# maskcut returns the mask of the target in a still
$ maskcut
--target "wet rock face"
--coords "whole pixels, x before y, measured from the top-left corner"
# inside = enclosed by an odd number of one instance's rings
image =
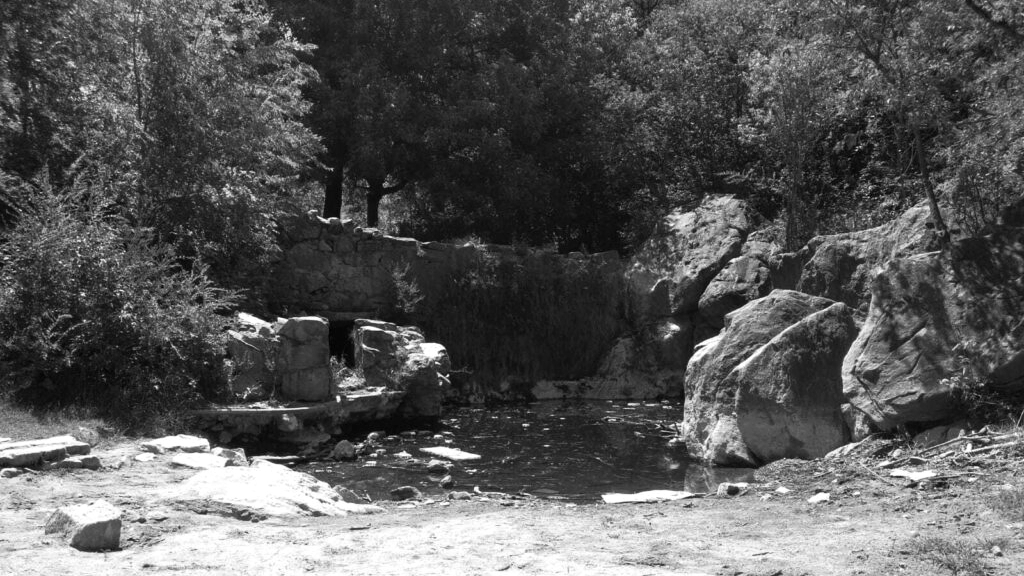
[[[714,196],[708,198],[693,212],[674,212],[665,219],[650,239],[643,244],[626,272],[626,281],[631,320],[638,325],[669,316],[677,316],[695,311],[703,293],[714,277],[734,258],[740,255],[743,242],[750,228],[746,203],[730,196]]]
[[[987,381],[997,390],[1012,392],[1024,389],[1024,327],[1024,288],[1020,280],[1024,275],[1024,233],[1019,229],[988,238],[970,239],[954,243],[949,255],[937,252],[889,261],[871,284],[872,302],[864,327],[844,359],[843,368],[844,391],[852,406],[877,429],[888,430],[905,423],[935,421],[957,415],[950,379],[962,376],[965,362],[978,380]]]
[[[817,457],[842,444],[848,437],[841,409],[843,402],[840,367],[843,357],[857,331],[852,312],[847,306],[826,299],[786,290],[776,290],[767,296],[749,303],[726,317],[726,326],[720,335],[700,345],[687,367],[684,425],[690,446],[701,445],[703,458],[720,465],[745,465],[789,457]]]

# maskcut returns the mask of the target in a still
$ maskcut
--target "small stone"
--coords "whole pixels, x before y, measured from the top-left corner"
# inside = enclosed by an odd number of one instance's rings
[[[750,484],[746,483],[720,483],[717,490],[717,496],[734,496],[743,495],[747,490]]]
[[[92,447],[94,447],[100,443],[100,434],[95,430],[83,427],[79,427],[76,431],[71,434],[75,439],[88,444]]]
[[[820,492],[812,496],[806,501],[811,504],[822,503],[830,501],[830,494],[826,492]]]
[[[446,475],[438,481],[438,485],[442,488],[447,489],[453,488],[455,484],[452,475]]]
[[[435,459],[431,459],[427,464],[427,471],[432,474],[446,474],[451,471],[452,465],[447,462]]]
[[[472,496],[469,492],[461,491],[457,491],[451,492],[448,496],[450,500],[471,500]]]
[[[121,511],[104,500],[98,500],[92,504],[62,507],[52,514],[45,524],[45,534],[58,533],[69,539],[70,546],[83,551],[113,550],[120,549]]]
[[[356,504],[366,504],[365,500],[353,491],[342,486],[339,485],[332,488],[345,502]]]
[[[375,442],[380,441],[385,434],[382,432],[376,431],[368,434],[366,438],[367,442]]]
[[[405,451],[397,452],[394,456],[399,459],[406,460],[412,459],[412,455]]]
[[[330,458],[334,460],[351,460],[356,458],[356,448],[352,443],[347,440],[342,440],[335,445],[330,454]]]
[[[787,494],[791,492],[791,490],[785,487],[781,486],[777,487],[779,488],[776,488],[775,492],[781,494]]]
[[[421,492],[416,488],[411,486],[404,486],[391,490],[390,493],[394,500],[401,500],[420,499],[422,496]]]
[[[136,461],[143,462],[147,462],[151,461],[155,459],[155,454],[146,452],[148,453],[137,454],[134,458]]]
[[[0,478],[14,478],[26,472],[22,469],[14,468],[3,468],[0,472]]]
[[[101,467],[101,463],[98,457],[94,456],[73,456],[62,460],[45,464],[43,470],[74,469],[82,469],[97,470]]]
[[[240,448],[228,448],[218,447],[213,449],[211,453],[216,456],[227,459],[227,466],[248,466],[249,464],[244,449]]]
[[[997,557],[1001,557],[1003,556],[1003,552],[1001,548],[997,545],[993,545],[990,551],[992,553],[991,554]]]
[[[294,414],[281,414],[276,424],[278,430],[285,432],[293,432],[299,430],[301,427],[301,423]]]

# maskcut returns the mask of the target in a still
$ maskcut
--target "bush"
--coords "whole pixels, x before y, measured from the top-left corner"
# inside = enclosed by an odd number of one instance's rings
[[[213,287],[202,266],[182,270],[170,248],[153,243],[152,236],[111,215],[110,207],[90,200],[89,190],[61,198],[45,190],[30,209],[22,213],[16,227],[8,232],[0,248],[0,357],[7,368],[0,377],[0,391],[17,393],[17,398],[39,404],[79,403],[98,407],[102,413],[132,428],[153,427],[170,420],[203,397],[214,398],[227,388],[222,364],[226,318],[219,314],[230,308],[236,295]]]

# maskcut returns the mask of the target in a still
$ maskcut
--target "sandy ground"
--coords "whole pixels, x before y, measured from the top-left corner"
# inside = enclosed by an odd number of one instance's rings
[[[1024,522],[1014,522],[996,502],[996,491],[1024,483],[1024,463],[1006,458],[929,488],[909,487],[852,461],[797,464],[762,473],[747,494],[734,497],[711,497],[653,504],[586,505],[528,498],[494,498],[409,504],[385,502],[386,513],[370,516],[279,518],[256,523],[172,509],[160,501],[170,486],[195,472],[171,468],[166,457],[115,469],[40,472],[0,481],[0,574],[241,574],[450,575],[473,574],[755,575],[768,576],[879,574],[971,574],[1018,575],[1024,573]],[[90,502],[101,497],[124,509],[122,550],[102,553],[78,552],[42,530],[47,517],[62,504]],[[122,444],[95,451],[106,464],[137,453],[133,444]],[[830,502],[810,505],[806,500],[818,490],[831,492]],[[972,568],[948,556],[957,549]],[[782,484],[793,491],[782,496],[774,491]]]

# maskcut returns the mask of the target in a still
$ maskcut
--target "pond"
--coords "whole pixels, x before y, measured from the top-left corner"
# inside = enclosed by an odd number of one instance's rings
[[[601,493],[630,493],[655,489],[684,490],[694,492],[714,491],[719,482],[750,480],[752,469],[709,468],[687,459],[683,445],[669,442],[675,423],[682,421],[682,405],[672,402],[591,402],[545,402],[496,408],[458,408],[447,411],[437,430],[388,435],[375,456],[363,456],[352,462],[315,462],[302,469],[333,485],[339,484],[375,500],[389,498],[389,490],[399,486],[416,486],[426,497],[442,497],[447,491],[437,484],[443,474],[429,474],[421,463],[432,458],[419,450],[424,447],[447,446],[482,456],[479,460],[455,463],[451,474],[454,485],[448,490],[522,492],[541,497],[583,502],[599,500]]]

